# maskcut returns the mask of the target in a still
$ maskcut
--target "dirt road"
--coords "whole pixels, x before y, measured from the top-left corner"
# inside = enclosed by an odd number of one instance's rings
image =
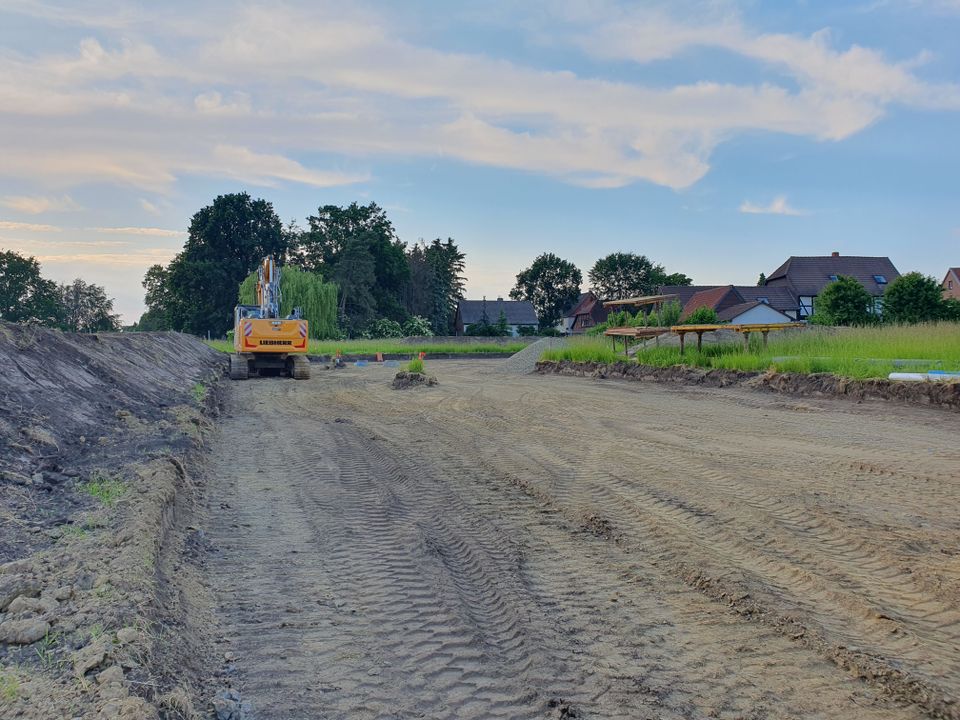
[[[957,414],[891,405],[792,399],[740,390],[722,391],[653,384],[504,374],[488,361],[431,363],[439,387],[393,392],[387,367],[315,372],[310,382],[266,379],[236,385],[209,464],[208,573],[216,595],[221,652],[232,653],[233,678],[257,718],[543,718],[877,718],[958,717],[960,690],[960,454]]]

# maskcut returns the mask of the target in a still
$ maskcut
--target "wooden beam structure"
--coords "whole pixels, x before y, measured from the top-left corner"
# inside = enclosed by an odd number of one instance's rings
[[[604,333],[605,336],[611,337],[614,352],[616,352],[616,342],[617,338],[623,338],[625,356],[628,356],[629,340],[636,340],[654,338],[658,338],[662,335],[670,332],[670,328],[652,327],[617,327],[613,328],[608,328]]]
[[[655,295],[634,297],[617,300],[603,301],[603,307],[637,306],[656,305],[668,300],[677,299],[680,297],[675,294],[666,294],[664,295]]]
[[[767,347],[768,333],[772,330],[779,330],[791,328],[803,327],[806,325],[799,323],[769,323],[767,324],[738,324],[734,325],[726,324],[680,325],[670,327],[671,331],[679,335],[680,339],[680,354],[684,355],[685,345],[685,334],[692,332],[697,334],[697,347],[698,353],[702,348],[702,335],[707,332],[725,329],[743,334],[744,348],[746,352],[749,347],[749,334],[759,331],[763,337],[763,346]]]

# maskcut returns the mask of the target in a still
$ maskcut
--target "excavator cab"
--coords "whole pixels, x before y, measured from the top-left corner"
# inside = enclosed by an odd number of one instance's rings
[[[257,294],[258,305],[237,305],[234,314],[234,352],[230,356],[230,378],[238,380],[246,379],[250,376],[272,374],[285,375],[298,379],[308,379],[310,375],[310,365],[307,357],[309,332],[307,320],[300,317],[299,308],[285,318],[280,316],[281,293],[280,286],[280,269],[276,265],[273,257],[269,256],[263,260],[258,271]]]

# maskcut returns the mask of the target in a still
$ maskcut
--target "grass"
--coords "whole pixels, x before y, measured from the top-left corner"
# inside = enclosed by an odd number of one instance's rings
[[[7,701],[11,702],[18,697],[20,684],[18,679],[12,675],[0,674],[0,697]]]
[[[108,507],[112,507],[116,502],[126,491],[126,485],[119,478],[108,475],[101,471],[94,471],[88,480],[79,486],[82,491],[97,499],[103,504]]]
[[[418,359],[413,359],[408,363],[407,368],[408,372],[413,373],[418,373],[423,374],[425,368],[423,359],[416,358]]]
[[[884,326],[869,328],[815,328],[772,336],[766,349],[758,335],[752,336],[749,352],[745,352],[741,343],[705,345],[700,353],[695,350],[695,336],[688,336],[686,355],[681,356],[677,346],[651,346],[637,351],[636,361],[642,364],[663,367],[680,364],[702,367],[747,371],[762,371],[773,369],[783,372],[811,373],[826,372],[849,378],[885,378],[892,371],[925,372],[929,370],[960,371],[960,323],[935,323],[909,326]],[[623,361],[623,353],[613,353],[609,338],[574,338],[566,348],[546,350],[541,359],[607,362]],[[918,361],[903,365],[896,360]]]
[[[489,342],[453,342],[447,343],[426,341],[415,344],[407,344],[395,338],[372,340],[346,340],[342,341],[324,340],[310,340],[309,345],[309,355],[335,355],[338,349],[344,355],[373,355],[377,353],[410,355],[424,352],[428,355],[453,353],[461,354],[510,353],[518,352],[530,344],[526,342],[508,341],[503,343]],[[209,346],[223,352],[233,352],[233,345],[226,341],[208,341]]]
[[[192,393],[194,398],[197,403],[202,405],[207,395],[208,389],[202,382],[196,382],[192,388]]]

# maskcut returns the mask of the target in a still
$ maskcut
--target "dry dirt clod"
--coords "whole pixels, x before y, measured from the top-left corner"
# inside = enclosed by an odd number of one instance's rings
[[[22,595],[14,599],[6,610],[12,615],[18,615],[28,613],[42,614],[54,612],[58,609],[58,602],[51,598],[33,598]]]
[[[73,656],[73,665],[75,673],[78,677],[83,677],[90,671],[98,667],[105,662],[108,654],[108,649],[103,641],[99,641],[79,650]]]
[[[23,645],[31,644],[45,637],[50,629],[50,624],[46,621],[35,619],[9,620],[0,625],[0,643]]]
[[[124,678],[123,669],[118,665],[113,665],[108,668],[100,672],[96,676],[96,680],[99,685],[105,685],[113,683],[122,683]]]
[[[416,387],[421,387],[434,386],[438,384],[436,376],[429,376],[423,373],[418,373],[401,371],[396,374],[392,384],[393,389],[406,389]]]
[[[0,611],[5,611],[11,603],[17,598],[21,596],[30,597],[37,597],[40,593],[41,587],[39,582],[33,578],[21,575],[12,575],[0,578]]]
[[[129,627],[125,627],[117,631],[117,640],[119,644],[124,645],[135,641],[138,637],[139,633],[135,628]]]

